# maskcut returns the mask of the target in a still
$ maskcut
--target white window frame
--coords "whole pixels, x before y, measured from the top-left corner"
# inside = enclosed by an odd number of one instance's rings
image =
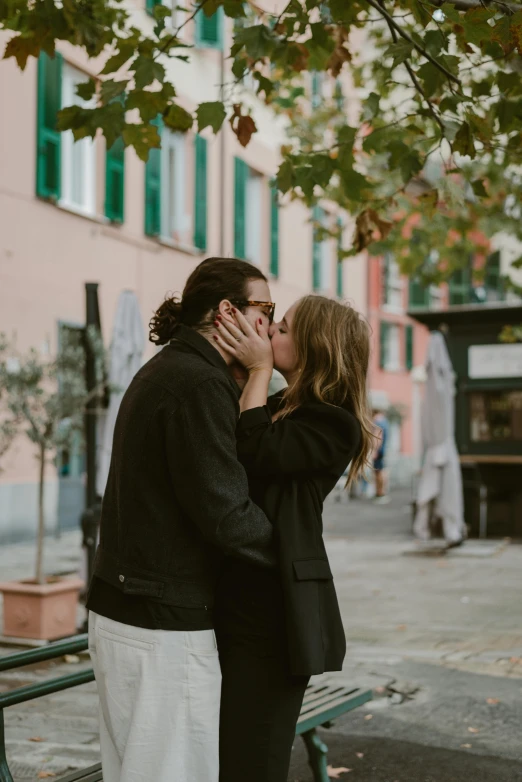
[[[96,212],[96,145],[94,139],[86,138],[75,142],[73,132],[69,130],[62,133],[61,150],[61,192],[60,205],[66,208],[88,216],[94,216]],[[93,106],[93,101],[84,101],[76,93],[76,87],[81,83],[87,81],[88,77],[84,73],[64,62],[62,79],[61,100],[62,106],[79,105],[87,108]],[[73,178],[78,160],[80,160],[80,167],[79,171],[81,194],[79,199],[75,199]]]
[[[386,346],[386,361],[383,369],[386,371],[396,372],[401,370],[403,365],[402,358],[402,338],[403,330],[400,325],[393,323],[388,323],[386,334],[387,343]]]
[[[245,197],[245,252],[246,260],[259,267],[262,265],[262,223],[263,201],[263,176],[250,167],[246,184]]]
[[[439,286],[435,285],[431,285],[429,289],[429,308],[437,311],[443,309],[444,303],[444,293],[443,289]]]
[[[383,303],[383,310],[389,312],[400,314],[404,313],[404,280],[401,274],[398,263],[392,255],[388,254],[383,260],[383,267],[388,263],[388,273],[385,286],[383,286],[384,290]],[[383,269],[383,277],[385,273]]]
[[[165,128],[162,132],[161,159],[161,217],[160,236],[170,242],[183,243],[183,235],[189,230],[191,218],[185,213],[186,197],[186,139],[184,135]]]

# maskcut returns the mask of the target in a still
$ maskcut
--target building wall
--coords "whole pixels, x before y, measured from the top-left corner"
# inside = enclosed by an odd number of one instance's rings
[[[268,274],[270,238],[268,181],[276,173],[285,127],[253,95],[249,96],[259,131],[245,150],[240,146],[227,123],[219,136],[203,132],[208,141],[208,248],[204,254],[192,246],[147,237],[144,232],[144,190],[145,168],[132,149],[125,150],[125,219],[122,225],[111,224],[104,216],[105,144],[103,138],[96,138],[96,214],[86,217],[36,197],[37,62],[32,58],[22,74],[10,59],[0,67],[0,103],[5,121],[0,124],[0,330],[15,338],[22,351],[33,345],[45,354],[56,352],[59,321],[82,325],[85,321],[84,282],[98,282],[102,329],[108,344],[119,294],[124,288],[136,292],[145,325],[167,292],[181,292],[188,275],[203,258],[213,255],[233,256],[234,244],[234,155],[263,175],[264,196],[261,203],[260,266]],[[312,250],[313,234],[309,212],[299,202],[283,202],[279,219],[279,277],[270,281],[273,299],[277,303],[276,318],[280,318],[294,300],[312,290]],[[0,472],[0,541],[31,536],[36,525],[36,465],[31,444],[20,437],[2,461]],[[181,103],[191,109],[201,100],[216,100],[220,75],[220,52],[212,50],[195,51],[189,65],[174,61],[167,66],[179,89]],[[59,480],[53,463],[46,470],[47,528],[78,523],[76,508],[82,501],[82,478]],[[343,296],[364,312],[367,298],[364,255],[343,263]],[[191,216],[194,188],[193,133],[186,136],[186,212]],[[89,74],[97,74],[101,62],[90,63],[72,46],[59,47],[65,61]],[[325,254],[330,267],[327,295],[336,296],[336,242],[329,242]],[[134,11],[137,24],[153,25],[142,7]],[[154,347],[149,343],[144,359],[153,355]],[[0,45],[4,45],[7,36],[0,34]]]

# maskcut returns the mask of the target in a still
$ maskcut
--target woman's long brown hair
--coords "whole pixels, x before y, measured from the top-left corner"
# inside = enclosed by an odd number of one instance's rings
[[[348,409],[359,421],[361,428],[361,444],[358,452],[351,462],[346,487],[360,475],[368,462],[374,443],[373,425],[368,405],[366,384],[370,352],[370,329],[368,324],[353,307],[322,296],[307,295],[298,302],[292,324],[292,333],[297,359],[297,370],[295,378],[284,392],[282,406],[275,419],[289,415],[304,403],[316,401]]]

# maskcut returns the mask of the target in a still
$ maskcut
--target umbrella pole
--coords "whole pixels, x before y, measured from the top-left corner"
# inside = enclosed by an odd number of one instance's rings
[[[98,401],[94,396],[87,404],[85,416],[86,464],[86,485],[85,508],[81,518],[81,526],[83,534],[82,544],[86,550],[87,558],[87,572],[86,587],[88,588],[92,577],[101,513],[101,503],[96,493],[96,412]],[[87,392],[93,391],[96,386],[96,370],[95,355],[87,336],[87,328],[92,325],[101,332],[98,298],[98,283],[85,283],[86,303],[86,326],[84,342],[86,358],[85,367],[85,374]]]

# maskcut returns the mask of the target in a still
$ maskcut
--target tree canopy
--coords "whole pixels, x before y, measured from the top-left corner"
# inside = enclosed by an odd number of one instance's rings
[[[277,176],[279,190],[312,206],[319,201],[333,201],[357,220],[353,246],[340,251],[340,257],[368,248],[375,253],[392,250],[406,271],[434,282],[468,262],[471,254],[487,255],[489,237],[502,230],[522,240],[522,4],[493,0],[290,0],[278,14],[266,12],[250,0],[204,0],[180,11],[185,18],[173,28],[170,8],[158,2],[154,7],[155,25],[152,34],[134,25],[121,0],[0,0],[0,26],[12,32],[3,57],[15,57],[20,68],[42,51],[53,57],[57,41],[67,41],[84,49],[90,58],[108,52],[101,74],[78,87],[80,96],[96,105],[64,107],[59,116],[59,129],[71,129],[77,139],[103,132],[109,146],[120,136],[145,161],[150,148],[161,144],[155,120],[160,114],[166,126],[176,131],[211,128],[216,134],[228,119],[241,144],[247,145],[256,129],[255,119],[242,98],[241,86],[248,74],[260,98],[287,116],[288,139]],[[203,103],[191,114],[180,102],[165,65],[169,57],[189,61],[192,51],[180,32],[200,13],[210,16],[221,9],[235,21],[231,58],[232,84],[222,86],[220,100]],[[349,124],[338,76],[350,71],[360,108]],[[310,80],[323,76],[326,89],[317,105],[310,105]],[[335,234],[339,227],[323,225],[321,230]]]

